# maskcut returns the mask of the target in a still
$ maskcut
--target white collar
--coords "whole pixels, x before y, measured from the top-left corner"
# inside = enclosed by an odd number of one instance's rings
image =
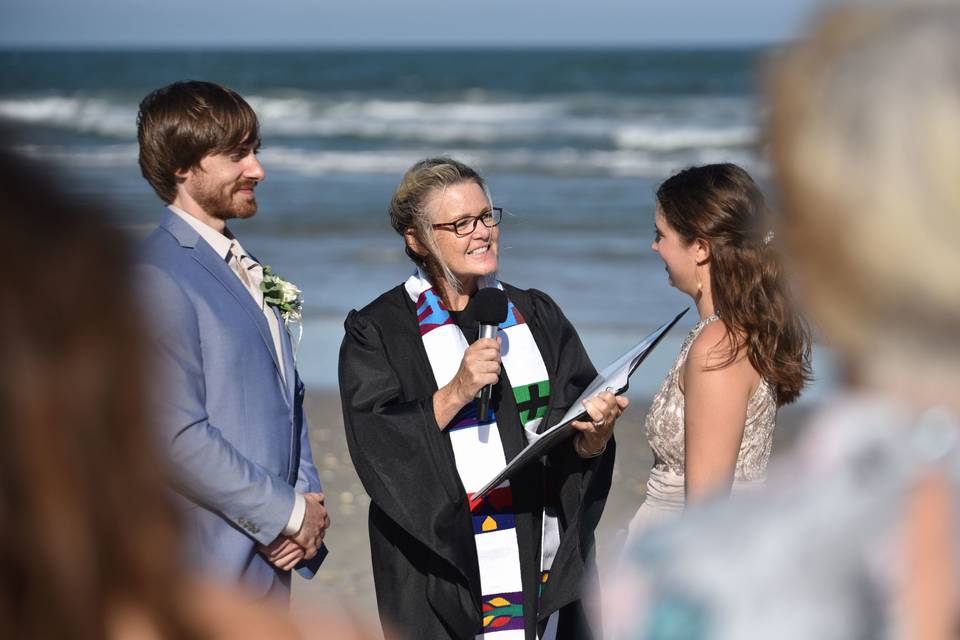
[[[230,248],[233,240],[235,239],[232,233],[225,227],[223,233],[219,232],[190,214],[172,204],[168,204],[168,209],[176,214],[191,226],[214,250],[222,259],[226,260],[230,252]]]

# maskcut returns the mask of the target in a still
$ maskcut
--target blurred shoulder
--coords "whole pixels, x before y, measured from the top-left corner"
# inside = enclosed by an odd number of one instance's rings
[[[175,237],[166,229],[158,225],[150,234],[139,243],[139,249],[137,261],[141,263],[162,265],[169,262],[171,258],[178,256],[181,247]]]
[[[239,640],[248,638],[281,639],[292,639],[297,637],[296,629],[286,617],[266,602],[250,603],[240,592],[228,587],[207,582],[194,584],[190,589],[194,595],[190,602],[195,603],[193,613],[197,620],[199,628],[208,633],[210,638],[235,638]]]

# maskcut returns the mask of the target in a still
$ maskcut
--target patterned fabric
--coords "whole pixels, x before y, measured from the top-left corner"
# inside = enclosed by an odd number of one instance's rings
[[[446,430],[453,448],[457,470],[469,500],[481,579],[482,604],[484,612],[484,631],[475,637],[493,640],[524,639],[524,618],[519,550],[509,481],[504,482],[482,499],[474,499],[473,494],[507,464],[493,411],[478,421],[475,402],[470,402],[459,411]],[[547,370],[533,336],[518,309],[509,300],[507,319],[498,328],[498,335],[503,337],[502,365],[514,386],[512,392],[517,400],[521,423],[528,434],[535,435],[548,407],[550,388]],[[458,370],[468,343],[447,309],[422,272],[418,270],[405,283],[405,291],[416,304],[420,332],[438,388],[450,382]],[[540,568],[548,571],[559,544],[559,531],[554,510],[545,507]],[[485,279],[478,286],[503,288],[495,279]],[[537,634],[543,639],[554,635]]]
[[[471,511],[475,535],[513,528],[515,527],[515,517],[512,511],[512,489],[508,486],[501,486],[491,491],[474,504],[472,494],[470,497],[472,506]]]
[[[680,373],[693,343],[707,325],[719,318],[715,314],[697,323],[685,338],[676,360],[653,399],[645,421],[647,437],[655,456],[655,463],[648,478],[645,500],[629,525],[631,539],[651,526],[671,519],[684,510],[685,505],[684,454],[684,441],[685,399],[679,385]],[[771,451],[777,410],[777,405],[772,387],[762,378],[760,384],[748,403],[743,435],[734,473],[733,493],[748,492],[762,487]]]
[[[522,637],[524,626],[522,598],[522,592],[497,594],[490,596],[484,596],[482,604],[483,625],[486,635],[492,632],[519,631]],[[501,638],[499,634],[493,637]]]
[[[522,423],[526,423],[534,419],[541,419],[546,415],[549,403],[550,387],[549,379],[524,386],[515,387],[513,391]]]
[[[656,458],[655,468],[671,471],[682,476],[684,468],[684,397],[679,385],[679,376],[693,342],[707,325],[718,319],[717,315],[712,315],[694,326],[684,341],[674,364],[653,400],[645,422],[646,433]],[[734,477],[738,480],[756,480],[764,477],[769,459],[775,422],[777,406],[772,387],[763,379],[748,404],[743,437],[737,460]]]

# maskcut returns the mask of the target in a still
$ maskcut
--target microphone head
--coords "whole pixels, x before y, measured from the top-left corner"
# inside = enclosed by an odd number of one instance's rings
[[[480,289],[475,295],[471,302],[475,319],[482,325],[498,325],[506,320],[508,309],[507,298],[503,291],[495,287]]]

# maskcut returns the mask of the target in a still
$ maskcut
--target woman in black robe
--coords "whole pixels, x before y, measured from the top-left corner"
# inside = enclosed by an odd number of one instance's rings
[[[628,401],[605,392],[583,403],[591,421],[574,423],[580,433],[552,449],[546,460],[529,464],[511,478],[512,504],[508,525],[515,528],[521,591],[517,593],[512,624],[494,605],[502,601],[483,594],[478,546],[479,520],[465,489],[464,453],[456,456],[451,434],[475,405],[474,398],[483,385],[494,384],[492,407],[504,457],[508,461],[528,443],[523,426],[541,432],[556,423],[597,374],[576,333],[555,303],[543,292],[501,285],[511,304],[511,314],[524,321],[549,379],[546,397],[518,396],[507,374],[518,369],[501,368],[501,339],[477,339],[477,325],[468,302],[481,286],[491,286],[497,265],[500,210],[492,207],[483,179],[469,167],[449,158],[423,160],[407,171],[390,204],[391,222],[406,242],[406,251],[418,268],[413,277],[346,318],[339,373],[347,442],[356,469],[370,498],[369,531],[374,575],[381,620],[388,638],[592,638],[581,598],[594,571],[594,534],[610,485],[614,459],[613,426]],[[466,351],[454,352],[456,374],[438,389],[437,363],[447,357],[447,344],[424,346],[434,310],[461,329]],[[432,307],[410,293],[419,281],[436,294]],[[559,532],[559,542],[545,542],[551,521]],[[548,548],[552,563],[542,566]],[[543,419],[527,422],[536,412]]]

